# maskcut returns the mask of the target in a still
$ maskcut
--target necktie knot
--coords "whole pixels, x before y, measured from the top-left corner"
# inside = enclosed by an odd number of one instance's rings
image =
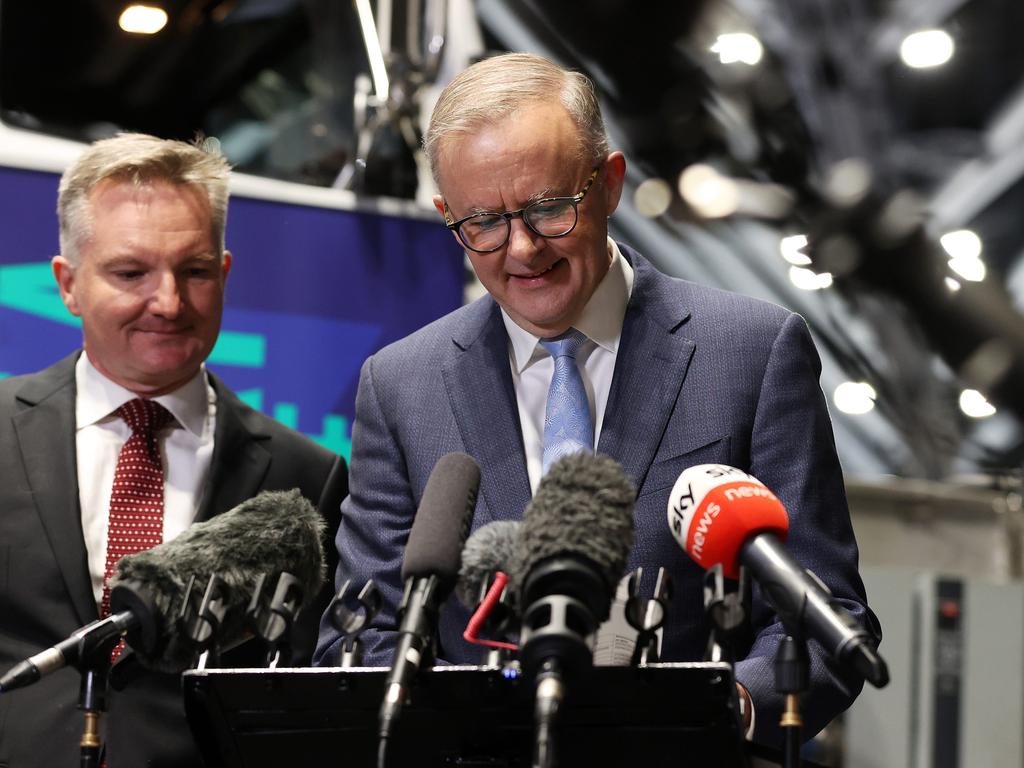
[[[173,418],[172,414],[161,404],[153,400],[141,398],[137,398],[125,403],[116,410],[118,414],[130,428],[133,433],[152,434],[169,424]]]
[[[575,358],[580,349],[587,340],[587,336],[575,328],[571,328],[559,336],[549,339],[541,339],[539,343],[545,349],[555,358],[564,357]]]

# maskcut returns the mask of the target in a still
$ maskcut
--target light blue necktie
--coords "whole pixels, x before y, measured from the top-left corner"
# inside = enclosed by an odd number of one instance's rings
[[[545,416],[542,473],[546,474],[551,465],[563,456],[580,451],[593,451],[594,431],[587,394],[576,361],[576,355],[588,338],[576,329],[571,328],[559,337],[539,341],[554,359],[554,371],[548,394]]]

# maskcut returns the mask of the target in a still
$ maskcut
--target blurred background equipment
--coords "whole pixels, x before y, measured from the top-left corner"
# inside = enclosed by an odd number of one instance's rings
[[[169,0],[152,13],[123,0],[29,4],[0,2],[0,118],[5,126],[86,140],[126,128],[185,138],[200,132],[216,142],[240,172],[428,203],[433,188],[417,145],[437,92],[467,62],[493,51],[532,50],[589,73],[597,82],[614,145],[627,151],[630,168],[624,200],[612,222],[615,235],[649,253],[664,271],[783,303],[807,316],[823,356],[823,386],[833,402],[839,451],[848,474],[867,477],[891,474],[929,479],[1018,471],[1024,452],[1024,322],[1024,222],[1024,52],[1015,32],[1024,22],[1024,6],[1014,0],[946,0],[924,4],[903,0],[655,0],[638,10],[618,0],[595,0],[587,5],[495,0]]]

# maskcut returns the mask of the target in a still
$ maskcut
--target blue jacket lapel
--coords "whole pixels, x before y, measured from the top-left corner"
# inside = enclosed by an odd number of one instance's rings
[[[639,490],[642,486],[655,456],[674,408],[695,348],[694,342],[683,334],[680,328],[690,316],[689,310],[681,305],[676,291],[672,291],[672,282],[631,249],[620,245],[620,249],[634,268],[634,286],[624,321],[613,379],[597,451],[612,457],[622,465]]]
[[[531,497],[516,398],[511,377],[507,336],[498,305],[488,299],[478,304],[475,313],[453,340],[460,351],[441,369],[449,400],[467,452],[476,459],[482,470],[481,495],[485,504],[477,507],[480,521],[519,519]]]

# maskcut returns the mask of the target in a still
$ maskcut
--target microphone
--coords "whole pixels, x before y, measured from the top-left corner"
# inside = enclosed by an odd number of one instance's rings
[[[518,543],[512,581],[523,608],[520,659],[526,674],[535,680],[535,710],[536,736],[534,766],[553,765],[554,751],[553,727],[565,692],[564,679],[573,678],[592,664],[592,640],[600,623],[610,615],[610,605],[633,542],[632,510],[636,492],[620,465],[607,456],[575,452],[553,463],[525,512]]]
[[[486,626],[488,634],[505,632],[514,615],[510,604],[514,599],[511,589],[507,589],[508,575],[512,569],[521,523],[517,521],[494,521],[481,527],[470,536],[463,549],[459,574],[455,589],[457,597],[464,606],[474,612],[462,637],[469,642],[503,650],[516,650],[517,646],[510,643],[479,638],[480,630]]]
[[[740,565],[746,566],[757,580],[789,633],[815,638],[840,664],[849,665],[875,687],[883,687],[889,680],[887,665],[878,654],[871,634],[832,597],[826,586],[809,571],[800,566],[782,545],[788,533],[788,516],[781,502],[763,483],[741,470],[723,465],[698,465],[684,470],[671,491],[667,510],[669,526],[676,540],[693,560],[706,569],[721,564],[725,577],[737,579]]]
[[[92,654],[105,646],[108,656],[117,639],[121,637],[131,624],[134,618],[131,614],[118,613],[96,621],[78,629],[63,641],[20,662],[0,678],[0,694],[32,684],[43,677],[68,665],[77,665],[80,661],[90,658]]]
[[[205,585],[213,575],[218,576],[227,613],[220,629],[226,647],[248,639],[244,614],[251,594],[261,575],[288,572],[296,577],[307,595],[316,593],[324,579],[323,522],[314,507],[295,490],[284,492],[265,492],[210,520],[194,524],[173,540],[120,559],[116,577],[111,583],[111,615],[75,631],[68,639],[20,663],[0,679],[0,693],[27,685],[58,669],[83,662],[89,648],[124,635],[141,665],[159,672],[178,673],[192,666],[196,648],[188,633],[187,621],[176,620],[191,603],[190,581]]]
[[[473,458],[463,453],[451,453],[441,457],[428,478],[407,542],[401,572],[406,587],[399,610],[401,617],[398,641],[392,664],[385,683],[385,695],[379,713],[379,734],[382,750],[407,698],[408,692],[425,656],[431,656],[439,608],[454,587],[460,566],[461,552],[472,522],[480,480],[480,470]]]

